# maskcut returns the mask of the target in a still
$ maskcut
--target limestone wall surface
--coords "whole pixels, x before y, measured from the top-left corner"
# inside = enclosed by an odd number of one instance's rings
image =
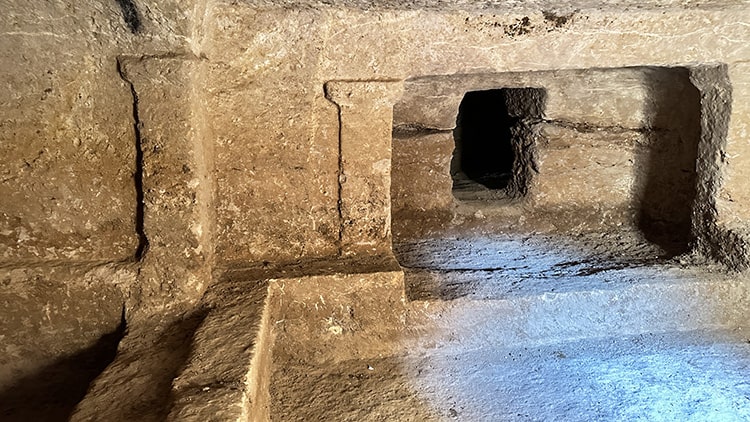
[[[535,123],[533,175],[528,191],[520,205],[527,213],[540,210],[551,212],[560,209],[574,210],[579,214],[596,215],[595,220],[607,220],[611,224],[628,225],[641,218],[670,222],[689,231],[692,204],[695,199],[697,150],[700,138],[700,101],[698,90],[692,85],[687,68],[632,67],[626,68],[420,77],[406,81],[405,94],[395,106],[394,167],[394,213],[449,212],[456,200],[461,201],[461,193],[451,192],[452,183],[448,167],[458,159],[452,157],[456,142],[453,131],[456,126],[460,102],[466,92],[501,88],[532,87],[545,90],[543,116]],[[430,163],[426,169],[418,160]]]
[[[617,221],[644,217],[690,227],[711,255],[740,269],[749,261],[750,178],[750,8],[743,2],[710,1],[691,3],[663,0],[624,5],[619,1],[532,2],[336,2],[194,0],[65,2],[11,1],[0,16],[0,281],[7,304],[1,317],[7,332],[21,333],[26,326],[45,334],[33,346],[17,335],[12,340],[16,356],[71,332],[80,337],[76,349],[118,326],[124,306],[126,314],[181,312],[199,300],[212,280],[226,268],[262,267],[388,253],[391,215],[401,210],[454,212],[449,171],[457,109],[466,91],[510,86],[545,88],[548,98],[539,130],[539,174],[533,180],[528,199],[530,207],[582,210]],[[49,306],[23,320],[11,316],[35,307],[20,296]],[[387,138],[394,127],[417,128],[417,136]],[[59,318],[72,308],[81,309],[73,319]],[[325,87],[348,86],[334,95]]]
[[[731,87],[731,105],[725,146],[716,151],[715,221],[742,233],[750,199],[742,181],[750,166],[746,158],[748,113],[746,109],[747,8],[740,4],[708,3],[688,7],[671,2],[647,2],[632,8],[602,2],[559,5],[552,3],[497,4],[337,3],[328,5],[264,2],[176,2],[132,3],[135,13],[117,3],[53,3],[38,11],[25,1],[12,5],[3,19],[3,81],[12,88],[2,91],[3,163],[0,246],[7,262],[128,261],[150,249],[153,263],[186,255],[181,268],[204,268],[197,275],[146,276],[149,294],[170,296],[170,289],[200,292],[213,260],[222,267],[336,257],[341,249],[339,106],[325,97],[324,84],[333,81],[407,80],[404,100],[395,104],[395,124],[414,123],[445,131],[455,126],[455,114],[465,89],[495,86],[498,81],[466,82],[481,75],[513,75],[504,84],[538,85],[547,90],[546,120],[626,130],[610,139],[560,125],[543,128],[550,146],[539,155],[549,172],[570,180],[545,189],[545,178],[539,178],[534,200],[539,204],[614,207],[631,202],[639,174],[617,171],[617,186],[602,182],[602,176],[639,159],[630,146],[645,142],[637,131],[654,126],[652,97],[670,98],[680,83],[659,69],[685,69],[701,65],[725,65]],[[439,196],[414,192],[395,182],[396,203],[415,208],[446,207],[451,204],[444,175],[445,155],[437,161],[396,150],[405,160],[428,160]],[[595,168],[564,168],[567,160],[579,160],[583,153]],[[444,99],[423,107],[430,89]],[[435,145],[442,155],[451,148],[446,138]],[[128,70],[128,65],[161,68],[145,72]],[[582,184],[592,196],[573,195]],[[410,86],[424,85],[425,94],[410,92]],[[622,149],[609,140],[624,136]]]
[[[193,1],[138,2],[132,10],[115,1],[46,2],[14,1],[5,3],[0,21],[0,206],[0,293],[2,300],[0,326],[3,348],[1,383],[3,391],[53,361],[91,347],[104,335],[124,329],[122,318],[145,302],[137,260],[145,246],[139,209],[141,164],[138,155],[136,111],[137,101],[117,62],[121,56],[157,55],[187,50],[192,27]]]
[[[631,170],[607,174],[606,167],[625,169],[627,162],[643,160],[629,145],[649,143],[636,131],[664,123],[648,121],[655,116],[653,97],[666,98],[659,118],[668,118],[680,92],[693,90],[685,73],[673,78],[658,69],[688,68],[699,65],[725,65],[730,76],[732,105],[726,147],[717,152],[720,168],[711,177],[719,178],[715,222],[742,220],[746,207],[738,205],[746,190],[739,186],[747,164],[739,151],[746,146],[744,73],[740,72],[748,52],[747,8],[740,4],[713,4],[685,7],[669,2],[644,4],[637,8],[582,3],[574,10],[542,2],[500,9],[495,3],[464,8],[455,5],[422,9],[412,3],[393,6],[352,3],[316,8],[299,7],[293,10],[266,2],[245,5],[217,2],[213,8],[214,20],[207,24],[206,58],[214,64],[207,75],[208,85],[215,86],[222,99],[214,108],[221,117],[212,122],[219,130],[231,133],[230,139],[217,141],[217,260],[226,263],[283,260],[335,254],[338,114],[335,106],[325,100],[322,88],[327,81],[410,80],[428,76],[494,74],[543,71],[558,75],[543,82],[550,91],[548,118],[632,130],[621,133],[623,149],[603,138],[601,147],[594,134],[565,133],[565,128],[550,128],[546,164],[553,174],[560,160],[589,160],[601,173],[584,164],[580,172],[570,175],[567,189],[542,189],[536,200],[545,203],[588,206],[592,203],[576,190],[581,185],[594,194],[593,203],[620,204],[632,202],[642,176]],[[446,129],[454,126],[456,109],[463,92],[458,88],[436,109],[424,108],[431,128]],[[676,197],[651,198],[656,219],[673,207],[680,207],[681,221],[691,218],[682,203],[694,193],[684,193]],[[678,161],[692,171],[685,157],[695,156],[694,142]],[[672,164],[668,146],[655,167]],[[559,75],[578,73],[580,86]],[[403,194],[413,204],[430,202]],[[396,105],[395,116],[398,121],[399,112],[406,101]],[[603,180],[617,176],[617,187]],[[444,179],[435,186],[439,191],[447,186]],[[618,69],[608,73],[586,69]],[[247,113],[249,103],[260,106]],[[442,207],[449,201],[432,199]],[[657,69],[650,74],[636,69]],[[581,140],[567,145],[564,139]]]

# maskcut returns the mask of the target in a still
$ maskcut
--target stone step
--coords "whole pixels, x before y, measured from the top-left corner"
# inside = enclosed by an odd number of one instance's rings
[[[648,333],[690,331],[701,329],[733,328],[748,325],[750,284],[740,277],[723,276],[706,279],[683,277],[681,272],[660,272],[650,268],[641,277],[607,284],[606,278],[598,280],[599,284],[587,286],[581,280],[574,280],[555,291],[534,291],[539,286],[529,285],[528,290],[508,291],[503,298],[487,298],[483,293],[478,300],[471,295],[453,300],[418,300],[410,303],[410,328],[416,333],[407,341],[411,350],[429,351],[431,348],[454,344],[463,348],[474,349],[543,344],[616,335],[636,335]]]
[[[481,235],[456,238],[427,239],[398,243],[395,247],[405,275],[405,287],[414,329],[430,335],[414,337],[413,347],[427,347],[434,342],[454,342],[477,347],[531,344],[608,336],[737,327],[747,325],[750,285],[746,276],[696,261],[692,256],[666,258],[659,246],[646,242],[634,232],[580,236],[576,238],[546,235]]]

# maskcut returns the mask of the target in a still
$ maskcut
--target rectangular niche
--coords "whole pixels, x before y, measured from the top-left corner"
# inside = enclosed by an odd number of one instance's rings
[[[525,196],[536,168],[535,148],[538,136],[536,126],[542,119],[546,94],[545,89],[533,88],[502,88],[467,92],[461,101],[453,135],[455,147],[451,162],[452,192],[454,197],[459,200],[518,198]]]
[[[587,224],[640,230],[653,242],[676,245],[673,250],[685,249],[693,237],[692,220],[700,184],[696,168],[701,137],[701,93],[692,67],[639,67],[461,75],[427,76],[407,80],[403,97],[394,107],[392,182],[392,217],[395,237],[406,224],[419,224],[419,220],[457,221],[481,211],[484,216],[505,208],[499,215],[544,219],[551,225]]]

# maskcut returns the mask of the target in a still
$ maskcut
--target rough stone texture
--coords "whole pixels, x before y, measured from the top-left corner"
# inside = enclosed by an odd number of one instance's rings
[[[134,323],[128,326],[127,335],[121,340],[114,360],[91,384],[86,395],[77,406],[71,417],[71,421],[97,421],[101,420],[120,421],[134,420],[149,421],[164,421],[169,412],[170,396],[172,381],[179,373],[188,358],[189,349],[193,334],[205,316],[205,312],[199,309],[191,313],[173,318],[157,315],[146,318],[141,317]]]
[[[618,212],[630,208],[635,181],[634,163],[635,151],[639,143],[643,143],[642,135],[638,132],[626,130],[619,133],[596,131],[581,131],[574,128],[551,124],[544,124],[540,130],[544,144],[540,146],[538,163],[539,173],[530,189],[531,200],[538,206],[560,206],[580,209],[587,208],[598,208],[599,212]],[[632,216],[626,218],[620,217],[620,221],[632,221]]]
[[[326,83],[326,96],[339,106],[340,118],[339,211],[341,221],[340,246],[342,255],[378,255],[390,252],[391,246],[390,224],[391,220],[391,141],[393,105],[403,91],[402,83],[387,81],[344,82],[334,81]]]
[[[69,266],[26,268],[0,268],[0,337],[2,348],[0,355],[0,391],[5,392],[17,382],[27,377],[32,377],[56,360],[92,346],[101,337],[116,330],[122,319],[124,299],[118,286],[133,284],[135,276],[133,269],[127,266]]]
[[[285,346],[273,350],[273,362],[284,362],[290,359],[318,364],[326,361],[342,359],[346,356],[372,357],[391,352],[404,326],[403,272],[396,270],[385,272],[357,273],[356,269],[350,273],[296,277],[276,280],[273,285],[269,303],[272,324],[272,338]],[[306,340],[315,337],[315,342]]]
[[[393,161],[391,187],[392,205],[394,215],[403,209],[427,214],[447,209],[453,204],[452,181],[450,174],[451,157],[455,146],[452,135],[445,132],[430,134],[393,138]]]
[[[217,180],[217,258],[220,263],[244,265],[248,262],[286,262],[298,259],[336,255],[339,226],[337,209],[338,163],[338,130],[336,106],[325,98],[323,90],[324,79],[318,82],[319,51],[309,38],[323,29],[309,12],[270,12],[218,1],[212,8],[213,17],[206,27],[207,44],[204,52],[211,64],[206,75],[206,105],[208,121],[216,135],[215,147]],[[328,120],[318,121],[318,112],[327,115]]]
[[[750,66],[746,63],[733,63],[728,66],[728,76],[731,89],[731,105],[726,104],[730,99],[726,93],[716,99],[723,101],[724,107],[717,107],[713,110],[726,112],[728,107],[731,111],[729,118],[726,145],[726,149],[721,158],[723,164],[725,180],[719,193],[719,220],[724,221],[731,225],[746,225],[746,221],[750,213],[750,207],[747,206],[750,196],[745,182],[750,175],[750,162],[747,158],[750,148],[750,125],[748,117],[750,113],[750,106],[747,100],[742,100],[750,95],[750,77],[748,73]]]
[[[195,93],[198,88],[193,84],[202,64],[192,57],[175,57],[171,58],[120,58],[123,78],[131,84],[136,98],[141,176],[139,180],[143,203],[142,218],[143,242],[147,243],[141,266],[139,287],[144,301],[155,301],[154,306],[169,307],[181,301],[197,301],[210,279],[213,250],[213,221],[211,208],[213,204],[213,180],[211,170],[211,148],[205,144],[213,142],[197,123],[203,119],[202,110]]]
[[[265,280],[239,282],[235,280],[231,282],[220,283],[210,288],[201,306],[211,307],[201,325],[195,333],[188,358],[183,369],[172,383],[172,406],[167,420],[182,421],[227,420],[268,420],[267,398],[263,398],[263,393],[267,394],[267,388],[263,389],[262,385],[268,382],[266,367],[270,364],[269,323],[265,304],[269,289]]]
[[[139,9],[143,25],[135,38],[114,4],[93,8],[118,34],[100,51],[109,53],[119,42],[126,53],[136,48],[145,51],[178,51],[188,46],[202,49],[209,61],[206,104],[212,105],[207,118],[217,135],[219,249],[225,262],[260,261],[272,256],[277,260],[293,260],[301,257],[332,255],[337,227],[335,187],[336,183],[335,137],[335,109],[322,98],[322,83],[335,79],[407,78],[414,76],[459,73],[523,71],[650,65],[659,66],[677,63],[722,61],[729,63],[741,89],[741,64],[746,52],[742,22],[745,10],[738,6],[677,8],[667,1],[669,16],[648,5],[642,10],[622,10],[615,7],[581,2],[577,12],[558,10],[540,2],[513,6],[503,14],[479,13],[478,6],[434,5],[421,11],[416,3],[393,9],[376,3],[374,13],[364,13],[356,8],[340,10],[330,7],[290,11],[265,3],[234,4],[219,2],[208,4],[167,3]],[[34,40],[32,21],[23,17],[24,3],[10,11],[17,21],[8,27],[14,35]],[[735,107],[732,130],[733,138],[742,139],[742,107]],[[627,107],[597,110],[603,119],[618,118]],[[82,23],[89,4],[85,3],[72,12],[72,21]],[[264,219],[277,214],[281,204],[294,204],[281,220]],[[75,33],[94,49],[95,31]],[[617,84],[625,98],[639,100],[639,89],[628,90]],[[51,17],[67,12],[63,5],[54,5]],[[638,112],[625,115],[634,122],[643,117]],[[688,49],[668,48],[676,43],[692,46]],[[586,107],[558,107],[571,113]],[[266,54],[272,47],[280,46],[278,55]],[[258,118],[271,109],[277,111],[269,118]],[[280,189],[264,181],[285,183]],[[36,19],[36,29],[49,21]],[[186,18],[193,9],[196,15],[192,22]],[[121,96],[128,92],[119,80]],[[548,111],[553,115],[556,108],[553,100]],[[252,40],[257,49],[239,40]],[[190,30],[198,36],[188,40]],[[358,38],[358,43],[342,42]]]
[[[135,146],[132,121],[132,100],[127,84],[118,77],[115,55],[134,50],[144,55],[156,50],[179,50],[184,43],[188,20],[183,12],[187,2],[163,2],[139,8],[141,26],[137,36],[131,33],[116,2],[85,1],[74,4],[55,1],[40,7],[35,2],[19,1],[6,5],[0,24],[0,29],[4,42],[0,42],[0,79],[5,87],[0,95],[0,153],[4,158],[0,168],[0,195],[5,199],[0,206],[0,260],[120,260],[132,257],[138,244],[134,231],[135,189],[133,182]]]
[[[0,195],[4,198],[0,206],[0,260],[126,260],[134,255],[137,243],[134,227],[135,189],[133,182],[135,146],[131,116],[132,99],[125,83],[118,78],[115,61],[94,57],[63,56],[58,52],[65,49],[65,41],[52,35],[38,35],[44,42],[31,42],[32,36],[6,35],[25,47],[20,49],[16,43],[0,43],[0,60],[7,65],[0,66],[0,79],[7,84],[0,94],[0,152],[4,158],[0,166]]]
[[[667,1],[668,14],[650,4],[637,11],[580,1],[580,9],[559,10],[550,3],[517,4],[498,12],[498,5],[468,6],[435,5],[424,9],[413,3],[392,7],[377,3],[366,13],[353,3],[343,10],[330,6],[289,10],[267,2],[235,4],[217,1],[207,22],[205,52],[211,66],[208,101],[216,104],[217,149],[218,195],[218,254],[224,262],[292,261],[304,257],[334,256],[335,234],[339,229],[335,194],[337,166],[337,115],[331,105],[321,100],[323,84],[332,80],[407,79],[407,99],[410,83],[437,84],[439,79],[474,78],[486,86],[498,84],[477,74],[505,74],[505,86],[549,85],[548,118],[571,121],[586,116],[590,124],[606,127],[614,123],[633,130],[651,126],[654,115],[651,99],[662,96],[660,82],[675,72],[658,70],[691,63],[727,62],[731,68],[746,56],[745,29],[741,22],[747,11],[739,6],[679,8]],[[455,114],[462,92],[444,93],[445,101],[440,107],[421,109],[429,128],[448,129],[455,125]],[[652,220],[661,220],[665,211],[651,201]],[[396,115],[414,105],[402,100],[395,108]],[[547,83],[528,84],[528,78],[546,75]],[[685,164],[680,161],[669,174],[676,174]],[[665,208],[681,205],[686,194]],[[258,104],[260,111],[248,110],[245,104]],[[674,44],[689,45],[690,49],[673,49]],[[680,210],[680,226],[689,211]],[[397,125],[418,119],[396,119]],[[267,53],[273,43],[278,54]],[[663,188],[677,181],[664,180]]]
[[[702,338],[706,330],[726,330],[728,341],[739,346],[745,341],[745,331],[734,330],[746,322],[745,303],[750,294],[745,278],[722,274],[718,267],[693,267],[686,261],[657,262],[649,245],[616,236],[580,238],[513,234],[497,237],[483,235],[427,240],[411,245],[396,245],[402,264],[407,266],[407,282],[418,272],[432,271],[444,291],[462,294],[411,300],[400,305],[391,301],[372,301],[372,296],[353,291],[340,297],[328,283],[316,286],[307,281],[280,284],[270,300],[283,310],[274,326],[273,375],[271,379],[271,420],[351,419],[374,420],[452,420],[448,410],[464,411],[451,400],[460,400],[469,415],[478,415],[472,400],[484,397],[503,401],[493,409],[497,418],[504,418],[528,398],[520,390],[553,382],[579,384],[572,375],[558,378],[549,373],[539,380],[521,361],[539,369],[545,360],[531,357],[534,349],[563,350],[567,356],[596,354],[599,345],[614,345],[610,352],[632,350],[634,360],[652,362],[648,347],[640,340],[631,347],[618,343],[624,338],[669,338],[663,345],[679,349],[682,339]],[[744,364],[733,367],[734,358],[744,356],[740,351],[726,355],[707,351],[690,356],[712,356],[703,362],[710,365],[728,364],[727,377],[740,380]],[[572,392],[559,403],[549,396],[549,402],[561,405],[549,414],[566,414],[563,408],[583,406],[589,395]],[[694,385],[690,379],[673,380],[675,390],[682,392]],[[499,374],[515,370],[531,372],[500,381]],[[598,389],[601,399],[616,401],[622,394],[611,395]],[[589,343],[574,352],[565,345],[579,341]],[[730,409],[745,413],[748,404],[743,400]],[[630,361],[622,369],[636,372],[642,366]],[[648,398],[627,396],[638,404]],[[378,277],[369,277],[366,285],[371,286]],[[452,383],[459,383],[464,387],[453,390]],[[350,338],[370,334],[350,343]],[[591,368],[582,362],[579,371]],[[557,360],[554,369],[567,361]]]
[[[407,125],[445,130],[454,128],[460,102],[466,92],[503,88],[518,88],[527,87],[542,88],[548,93],[544,111],[545,118],[567,122],[585,122],[591,125],[604,127],[615,126],[634,129],[642,127],[645,120],[643,103],[647,95],[644,85],[643,70],[636,68],[616,68],[612,69],[577,69],[554,71],[537,71],[493,74],[489,73],[437,76],[426,76],[410,79],[405,82],[405,95],[394,107],[394,126]]]
[[[140,266],[134,262],[139,248],[137,129],[137,101],[118,67],[119,56],[144,56],[188,50],[193,21],[191,13],[202,6],[192,1],[135,2],[53,1],[42,4],[23,0],[5,4],[0,19],[0,143],[0,197],[0,261],[5,309],[0,313],[3,341],[7,348],[2,355],[3,386],[7,385],[6,373],[13,373],[16,384],[12,392],[4,391],[2,401],[15,401],[22,414],[3,414],[2,419],[41,420],[66,418],[91,381],[109,361],[109,346],[118,347],[124,302],[130,318],[141,297],[137,275]],[[73,397],[73,403],[60,403]]]
[[[425,134],[450,127],[458,112],[458,103],[465,92],[506,87],[537,86],[546,91],[546,106],[543,112],[545,123],[533,123],[537,155],[533,163],[533,178],[524,202],[514,204],[526,214],[564,209],[578,213],[577,219],[598,229],[601,224],[618,226],[627,225],[656,233],[673,232],[684,238],[690,237],[691,214],[698,181],[695,168],[699,138],[699,100],[697,91],[689,80],[689,70],[678,68],[636,67],[632,68],[425,77],[407,81],[405,98],[395,106],[395,134]],[[401,197],[394,204],[397,212],[426,215],[419,204],[422,197],[433,193],[431,185],[440,186],[445,182],[446,172],[435,172],[430,165],[407,159],[409,150],[395,151],[394,167],[399,169],[411,167],[413,174],[421,174],[419,182],[399,178],[392,189]],[[465,194],[459,182],[454,182],[454,197],[462,201],[477,194]],[[444,199],[445,213],[456,213],[452,203]],[[435,154],[427,145],[413,156]],[[442,160],[450,159],[452,151],[445,151]],[[439,110],[442,117],[429,116],[433,110]],[[416,144],[396,143],[397,148]],[[492,199],[490,191],[480,194]]]
[[[282,390],[264,383],[272,376],[290,383],[294,403],[305,403],[311,378],[325,374],[325,364],[359,383],[364,377],[341,362],[398,371],[398,363],[379,355],[430,353],[435,345],[504,346],[509,342],[637,332],[645,327],[668,331],[738,326],[746,322],[747,280],[714,273],[713,266],[694,272],[675,263],[646,271],[613,270],[615,288],[604,279],[580,280],[581,289],[475,300],[405,302],[400,270],[364,254],[390,255],[390,215],[408,214],[418,230],[430,230],[421,218],[442,208],[441,222],[458,240],[472,232],[598,234],[618,225],[636,225],[658,259],[685,252],[693,235],[702,251],[738,270],[747,267],[750,158],[747,138],[750,11],[744,3],[716,1],[686,4],[675,0],[644,1],[632,6],[613,1],[437,2],[210,0],[85,2],[13,2],[0,17],[0,83],[7,88],[0,93],[0,196],[8,199],[0,204],[0,261],[11,271],[70,271],[138,259],[116,282],[97,276],[81,290],[81,320],[67,320],[39,340],[52,345],[69,327],[90,326],[99,335],[115,322],[110,292],[126,299],[129,330],[113,363],[94,381],[74,420],[152,420],[218,417],[236,419],[295,415],[263,398]],[[540,145],[540,172],[526,202],[456,204],[446,195],[429,196],[429,186],[446,193],[447,139],[464,91],[499,86],[547,88],[547,145]],[[215,265],[258,274],[280,271],[267,303],[232,290],[206,298],[209,307],[174,316],[198,299]],[[432,417],[407,390],[397,388],[385,400],[405,398],[407,409],[376,404],[342,415],[423,419]],[[8,296],[41,316],[46,290],[24,296],[35,282],[16,274]],[[403,81],[407,93],[391,120],[392,90],[371,81]],[[441,281],[460,289],[474,273],[441,278],[440,269],[429,274],[439,293]],[[390,136],[394,121],[397,133],[430,133],[396,141],[391,167]],[[320,262],[351,253],[359,256],[336,260],[337,271],[321,271]],[[78,275],[60,278],[59,286],[76,291]],[[272,367],[260,351],[272,350],[267,336],[276,336]],[[440,139],[440,148],[412,156],[430,140]],[[658,236],[682,237],[673,252]],[[95,336],[65,339],[75,350]],[[322,402],[347,390],[332,388]],[[379,378],[399,388],[399,377]],[[101,302],[107,315],[91,314]],[[308,362],[317,365],[310,376],[304,370]],[[620,242],[600,247],[616,252]],[[562,261],[572,269],[586,264]]]
[[[273,403],[275,420],[440,421],[500,420],[504,421],[559,420],[582,422],[593,420],[707,420],[740,421],[748,418],[748,390],[743,370],[748,364],[747,329],[607,337],[542,345],[509,346],[482,349],[440,348],[425,356],[398,356],[373,359],[357,359],[312,367],[308,365],[292,365],[277,369],[276,397]],[[294,386],[304,384],[309,393],[301,398]]]

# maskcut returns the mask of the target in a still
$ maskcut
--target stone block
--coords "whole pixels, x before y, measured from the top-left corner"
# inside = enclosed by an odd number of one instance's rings
[[[540,85],[547,89],[546,119],[587,124],[593,126],[630,128],[635,129],[644,127],[648,111],[645,106],[649,94],[644,68],[616,68],[614,69],[593,69],[566,71],[556,71],[540,74]]]
[[[639,128],[645,124],[645,101],[648,95],[647,78],[643,68],[621,68],[617,69],[595,69],[518,72],[419,77],[405,82],[405,95],[394,107],[394,125],[422,127],[443,130],[455,128],[460,103],[466,92],[505,88],[520,88],[525,87],[542,88],[546,90],[546,103],[543,113],[547,119],[587,124],[594,126],[615,126],[627,128]]]
[[[341,225],[340,245],[343,255],[368,255],[389,254],[391,238],[390,225],[391,196],[390,198],[392,149],[391,145],[393,105],[403,92],[403,84],[398,81],[367,81],[357,82],[334,81],[326,83],[326,96],[339,106],[340,136],[340,171],[339,178]]]
[[[265,419],[258,414],[267,406],[268,398],[262,396],[269,391],[260,387],[270,381],[266,378],[261,379],[258,374],[270,365],[271,347],[269,336],[269,319],[266,303],[269,291],[267,282],[250,280],[241,282],[218,283],[208,291],[203,303],[207,310],[206,316],[194,334],[189,355],[182,370],[172,383],[173,404],[167,420],[184,421],[201,421],[209,419],[230,420],[268,420],[267,410]]]
[[[539,172],[533,179],[532,185],[529,190],[530,200],[537,206],[583,208],[587,207],[604,208],[615,208],[630,207],[635,180],[634,167],[636,147],[641,140],[641,133],[630,131],[615,134],[608,132],[598,132],[584,133],[563,126],[545,125],[541,133],[547,144],[539,146],[538,159]]]
[[[272,327],[272,337],[277,345],[284,345],[273,349],[274,362],[283,362],[291,358],[297,362],[302,359],[311,364],[320,363],[333,356],[340,360],[373,357],[389,353],[402,335],[402,330],[406,323],[404,316],[406,305],[404,294],[404,278],[402,271],[387,267],[381,272],[337,274],[291,277],[272,281],[269,302],[271,320],[276,322]]]
[[[80,59],[75,56],[60,56],[59,51],[66,48],[55,39],[47,43],[32,43],[20,50],[17,44],[0,43],[0,60],[7,65],[0,66],[0,79],[14,88],[0,91],[0,177],[0,260],[122,260],[133,256],[138,245],[135,230],[135,145],[132,116],[133,99],[127,86],[119,77],[114,61],[108,62],[91,58]]]
[[[185,51],[191,30],[193,2],[182,0],[154,2],[106,2],[83,0],[72,5],[62,2],[51,2],[41,6],[33,2],[20,1],[7,4],[0,19],[0,80],[5,87],[0,94],[0,169],[0,194],[4,199],[0,205],[0,260],[48,261],[53,260],[125,260],[133,257],[139,244],[135,229],[136,189],[133,178],[136,172],[133,112],[134,100],[127,84],[118,74],[116,56],[124,54],[148,55],[168,51]]]
[[[722,155],[717,158],[724,164],[723,183],[719,195],[720,219],[730,224],[736,224],[738,220],[746,222],[750,217],[750,190],[747,183],[750,178],[750,100],[750,73],[750,66],[745,62],[728,66],[728,76],[731,87],[731,114],[729,118],[725,150],[721,151]],[[716,110],[726,112],[727,108]]]
[[[182,315],[164,313],[145,316],[128,315],[127,330],[125,337],[119,343],[114,359],[89,386],[87,394],[77,405],[70,417],[70,421],[97,421],[102,420],[121,421],[128,420],[151,421],[165,421],[170,409],[170,395],[172,382],[179,374],[189,354],[192,336],[205,317],[205,312],[200,308]]]
[[[455,147],[455,143],[451,132],[438,133],[404,138],[393,138],[393,145],[392,184],[391,189],[393,213],[395,214],[401,211],[424,212],[449,208],[453,202],[453,197],[451,192],[453,183],[450,173],[451,161]]]
[[[324,257],[336,254],[339,229],[337,205],[338,197],[338,123],[336,106],[325,99],[323,91],[324,80],[319,79],[319,50],[311,38],[320,37],[325,29],[315,17],[319,13],[311,10],[254,10],[243,4],[217,3],[212,12],[214,17],[207,29],[211,48],[205,51],[211,63],[207,71],[205,84],[207,117],[216,142],[217,203],[217,257],[221,263],[243,265],[262,261],[287,262],[306,257]]]
[[[730,63],[747,57],[748,47],[744,42],[745,30],[743,24],[749,12],[743,5],[735,4],[720,9],[699,6],[682,8],[673,3],[667,6],[648,5],[641,9],[603,8],[598,4],[591,3],[567,14],[567,23],[559,26],[542,13],[540,5],[519,4],[502,10],[479,10],[470,6],[451,9],[363,11],[353,8],[332,13],[328,23],[322,16],[320,25],[329,27],[331,36],[326,45],[330,50],[323,67],[324,73],[340,79],[371,79],[385,76],[409,78],[426,75],[446,75],[464,73],[627,67],[649,65],[668,66],[676,64],[721,61]],[[676,44],[690,46],[684,49],[674,48]],[[343,42],[354,39],[359,42]]]

